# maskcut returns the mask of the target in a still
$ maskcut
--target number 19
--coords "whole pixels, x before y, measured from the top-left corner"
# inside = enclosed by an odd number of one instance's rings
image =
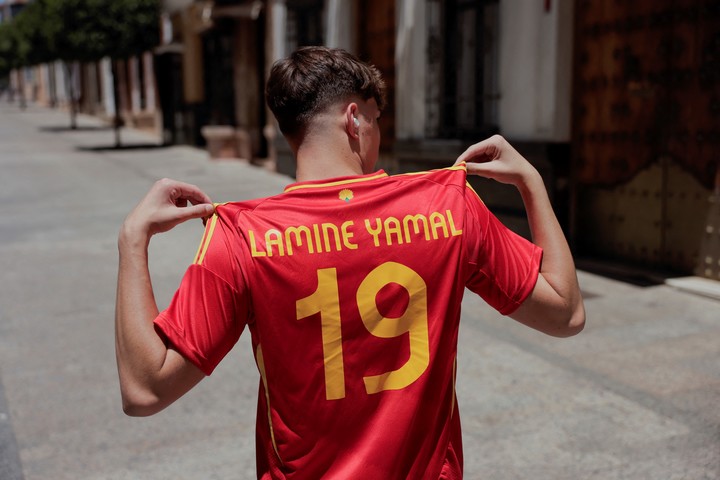
[[[364,376],[365,389],[369,395],[386,390],[397,390],[407,387],[420,377],[429,365],[429,351],[426,283],[418,273],[406,266],[395,262],[387,262],[373,269],[361,283],[356,293],[356,300],[362,321],[369,333],[379,338],[394,338],[409,332],[409,360],[399,368],[377,375]],[[336,268],[325,268],[317,271],[318,286],[314,293],[296,302],[296,314],[298,321],[320,312],[326,394],[328,400],[345,398],[345,386],[340,309]],[[378,311],[375,299],[379,291],[389,283],[396,283],[405,288],[409,295],[409,303],[403,314],[397,318],[386,318]]]

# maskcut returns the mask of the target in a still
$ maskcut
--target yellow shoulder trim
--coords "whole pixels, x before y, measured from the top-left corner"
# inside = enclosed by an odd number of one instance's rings
[[[387,174],[383,172],[376,175],[371,176],[367,177],[357,178],[333,182],[313,184],[303,184],[292,186],[287,187],[284,191],[285,193],[300,189],[311,188],[322,188],[355,183],[367,181],[385,177],[387,177]]]
[[[467,180],[466,182],[466,186],[477,198],[484,206],[484,203],[482,199],[472,186]]]
[[[198,248],[193,264],[201,265],[203,261],[208,248],[218,220],[218,216],[215,212],[211,217],[206,227],[205,232]]]
[[[397,176],[425,175],[431,172],[437,171],[448,170],[461,170],[466,171],[466,166],[465,162],[460,162],[459,164],[448,167],[434,169],[426,171],[412,172],[404,173],[396,175]]]

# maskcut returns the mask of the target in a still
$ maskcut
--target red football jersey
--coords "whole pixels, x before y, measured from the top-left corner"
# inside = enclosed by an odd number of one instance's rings
[[[257,462],[259,478],[353,478],[416,479],[461,478],[462,456],[460,425],[454,387],[456,350],[461,300],[466,286],[505,315],[517,308],[535,287],[542,250],[505,228],[488,210],[466,181],[465,165],[429,172],[391,176],[382,173],[289,185],[281,195],[251,201],[217,205],[197,253],[168,309],[157,318],[156,327],[178,351],[209,375],[248,326],[261,379],[257,423]]]

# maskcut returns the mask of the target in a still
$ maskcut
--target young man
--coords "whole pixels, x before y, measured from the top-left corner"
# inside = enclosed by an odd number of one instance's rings
[[[268,80],[267,99],[297,159],[297,182],[275,197],[215,206],[197,187],[169,180],[159,181],[125,220],[119,236],[120,260],[116,320],[117,358],[124,410],[131,415],[149,415],[165,408],[212,371],[248,326],[260,376],[257,430],[258,478],[317,478],[452,479],[462,477],[462,450],[459,418],[454,389],[456,348],[462,296],[466,286],[505,315],[550,335],[566,336],[578,333],[584,325],[584,310],[572,258],[537,171],[503,139],[497,136],[471,146],[451,168],[391,177],[375,169],[380,139],[378,121],[384,102],[384,85],[377,70],[341,50],[308,46],[275,65]],[[153,297],[147,260],[149,238],[189,219],[209,217],[198,253],[167,310],[159,313]],[[508,231],[488,210],[466,181],[466,174],[476,174],[517,186],[525,202],[535,245]]]

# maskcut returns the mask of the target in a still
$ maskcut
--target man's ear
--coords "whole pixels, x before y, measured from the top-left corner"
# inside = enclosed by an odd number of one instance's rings
[[[359,139],[359,118],[358,120],[359,110],[357,105],[355,102],[351,102],[346,106],[345,113],[345,126],[347,134],[353,139]]]

